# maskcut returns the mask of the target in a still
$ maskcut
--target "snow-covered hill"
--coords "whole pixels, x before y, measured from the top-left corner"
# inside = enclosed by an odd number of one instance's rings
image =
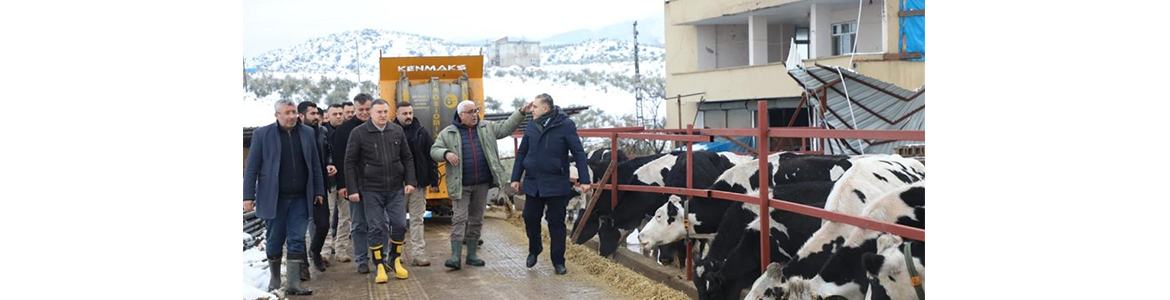
[[[541,66],[525,68],[517,67],[485,67],[485,96],[502,101],[506,110],[512,100],[519,97],[529,99],[540,93],[550,93],[561,106],[590,105],[613,114],[633,114],[636,108],[633,84],[633,42],[613,40],[590,40],[582,43],[541,47]],[[298,45],[276,50],[245,60],[246,66],[258,68],[259,72],[249,76],[270,76],[279,80],[287,77],[319,82],[321,78],[340,79],[358,83],[360,61],[360,80],[376,83],[379,51],[383,57],[416,56],[478,55],[481,51],[481,45],[463,45],[436,38],[395,31],[365,29],[339,33],[310,40]],[[243,126],[267,125],[273,121],[272,103],[283,96],[279,91],[257,92],[245,87]],[[664,81],[664,48],[639,44],[640,71],[644,79]],[[339,91],[329,90],[324,94],[337,92],[351,98],[361,90],[355,85]],[[312,100],[324,104],[324,97]],[[300,102],[303,97],[289,96]]]
[[[464,45],[448,42],[441,39],[394,31],[365,29],[358,31],[348,31],[310,40],[298,45],[269,52],[257,57],[246,59],[246,65],[257,68],[263,72],[287,74],[313,74],[340,76],[357,75],[359,64],[363,77],[370,78],[377,75],[377,65],[379,54],[384,57],[470,55],[480,54],[482,45]],[[628,41],[610,40],[590,40],[579,44],[541,46],[542,66],[573,65],[590,67],[596,70],[603,70],[608,66],[623,66],[626,62],[632,75],[633,43]],[[639,50],[643,71],[659,75],[662,68],[665,52],[661,46],[640,45]]]

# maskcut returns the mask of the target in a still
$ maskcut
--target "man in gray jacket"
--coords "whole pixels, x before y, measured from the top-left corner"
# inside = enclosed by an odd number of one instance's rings
[[[507,120],[502,122],[486,123],[479,120],[479,110],[473,101],[463,101],[458,104],[454,122],[440,132],[430,150],[431,159],[447,162],[446,181],[447,191],[454,204],[451,235],[452,257],[445,262],[445,266],[457,270],[461,268],[460,256],[463,244],[467,245],[467,265],[484,266],[485,262],[476,255],[487,197],[487,191],[492,187],[505,188],[508,177],[499,161],[496,140],[509,136],[523,123],[524,113],[531,110],[531,103],[511,115]]]
[[[384,100],[378,99],[373,101],[370,120],[356,127],[352,130],[348,139],[344,163],[344,168],[348,198],[363,205],[367,224],[369,246],[376,269],[375,283],[385,283],[388,279],[388,273],[393,272],[398,279],[407,279],[408,273],[401,262],[406,225],[404,194],[413,193],[416,183],[414,161],[403,130],[399,125],[390,122],[389,104]],[[392,245],[387,258],[383,258],[382,253],[388,237]]]

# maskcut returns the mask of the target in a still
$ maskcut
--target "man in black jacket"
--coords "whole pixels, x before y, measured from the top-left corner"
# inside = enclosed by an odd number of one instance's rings
[[[414,159],[416,179],[419,184],[419,189],[407,195],[411,248],[410,254],[412,266],[429,266],[430,263],[425,251],[424,228],[423,216],[426,209],[426,185],[438,187],[438,178],[437,163],[430,158],[429,151],[434,142],[430,132],[414,117],[412,104],[405,102],[398,102],[396,106],[396,114],[394,122],[403,128]]]
[[[340,258],[345,258],[344,262],[349,262],[352,251],[349,247],[342,248],[338,236],[338,227],[340,215],[339,211],[342,206],[338,201],[346,201],[337,197],[336,184],[336,176],[333,174],[327,174],[326,178],[328,195],[327,197],[330,204],[331,212],[330,223],[331,237],[329,241],[331,252],[328,261],[334,261]],[[331,104],[323,115],[322,125],[326,130],[326,143],[332,151],[332,135],[343,122],[343,109],[341,104]],[[327,167],[336,170],[335,164],[330,163]],[[349,223],[348,212],[344,215]],[[347,232],[346,237],[348,237],[348,231],[349,225],[345,227]],[[332,162],[332,154],[328,153],[331,162]],[[347,240],[344,245],[349,245]],[[344,208],[348,211],[348,205]]]
[[[357,265],[357,272],[363,274],[369,273],[369,260],[367,240],[367,229],[363,205],[353,204],[357,201],[339,201],[341,208],[339,215],[339,238],[343,243],[347,242],[352,243],[352,251],[346,254],[353,254],[353,260]],[[344,165],[347,143],[352,130],[370,118],[370,109],[373,99],[369,94],[360,93],[354,99],[356,110],[355,117],[347,120],[338,127],[331,138],[332,158],[338,171],[335,177],[339,197],[347,199],[347,188],[346,171]],[[342,245],[344,250],[349,248],[350,244]],[[347,261],[347,257],[343,257],[340,261]],[[384,248],[383,256],[387,253]]]
[[[406,279],[409,275],[401,262],[406,226],[404,195],[413,192],[416,184],[414,159],[410,149],[407,145],[406,135],[401,127],[391,122],[390,107],[385,100],[377,99],[372,106],[370,121],[356,127],[352,131],[347,142],[345,168],[349,201],[360,202],[364,209],[369,249],[373,255],[373,259],[376,270],[375,283],[385,283],[388,279],[388,273],[394,273],[397,279]],[[385,260],[381,254],[388,238],[392,245]]]
[[[329,189],[328,182],[325,177],[334,175],[336,171],[329,156],[329,145],[326,139],[328,129],[320,125],[321,121],[320,115],[316,104],[310,101],[302,101],[297,107],[300,123],[308,126],[314,130],[315,143],[322,163],[321,171],[324,175],[322,185]],[[330,203],[323,201],[313,203],[311,219],[313,225],[310,231],[309,257],[319,272],[324,272],[326,268],[326,263],[321,255],[328,233],[330,222]],[[309,280],[309,272],[302,272],[302,280]]]

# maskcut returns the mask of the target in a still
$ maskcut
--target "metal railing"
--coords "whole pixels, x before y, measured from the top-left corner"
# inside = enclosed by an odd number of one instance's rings
[[[611,151],[611,167],[615,169],[597,183],[597,190],[611,189],[611,212],[619,201],[617,191],[630,191],[674,194],[686,197],[688,201],[697,196],[759,205],[759,211],[765,213],[768,207],[855,226],[862,228],[890,233],[914,240],[925,241],[925,230],[826,210],[822,208],[804,205],[780,199],[771,199],[767,157],[770,153],[768,137],[847,139],[908,140],[925,141],[925,131],[875,130],[837,130],[814,128],[768,128],[767,103],[761,100],[758,104],[757,128],[729,129],[694,129],[689,124],[687,129],[646,130],[641,127],[602,128],[596,129],[578,129],[579,137],[610,137],[612,149],[618,149],[618,139],[666,140],[686,143],[686,183],[687,187],[666,187],[614,184],[617,180],[616,164],[618,151]],[[757,138],[755,153],[759,164],[759,195],[755,196],[705,189],[694,189],[693,178],[693,142],[711,142],[715,136],[752,136]],[[760,230],[760,271],[765,270],[770,260],[769,230]],[[692,241],[687,241],[687,255],[686,259],[687,279],[691,280],[693,271]],[[572,235],[575,240],[593,209],[587,209]],[[770,218],[760,217],[758,228],[769,228]],[[516,138],[522,137],[523,132],[517,132],[512,135],[516,146]],[[591,199],[590,208],[594,203],[595,199]]]

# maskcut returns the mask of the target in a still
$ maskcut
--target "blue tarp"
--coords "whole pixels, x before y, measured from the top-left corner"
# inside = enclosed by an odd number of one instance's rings
[[[706,143],[695,143],[695,149],[698,150],[714,152],[721,152],[728,151],[740,153],[753,151],[742,147],[728,140],[717,136],[714,142]],[[735,138],[739,141],[751,147],[755,147],[754,138],[749,136]],[[682,151],[686,149],[685,145],[676,150]]]
[[[913,16],[909,17],[901,17],[899,22],[900,26],[900,48],[905,49],[905,52],[918,52],[925,53],[925,16]],[[925,0],[902,0],[900,7],[900,11],[925,10]],[[923,57],[915,60],[925,60],[924,54]]]

